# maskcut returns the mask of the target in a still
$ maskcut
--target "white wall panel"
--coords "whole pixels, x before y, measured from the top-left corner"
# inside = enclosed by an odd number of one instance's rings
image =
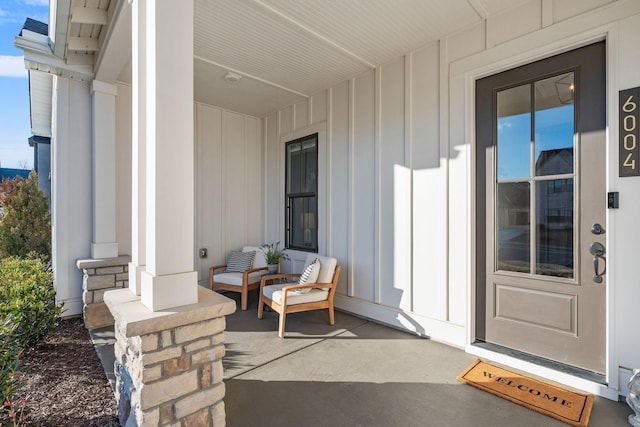
[[[304,100],[294,105],[295,118],[294,125],[294,130],[296,129],[303,128],[309,125],[309,100]]]
[[[260,120],[252,117],[245,117],[245,156],[244,163],[246,174],[246,189],[245,193],[246,213],[245,241],[250,244],[259,245],[263,243],[262,236],[261,220],[260,216],[262,192],[260,187],[262,174],[261,161],[260,163],[262,148],[260,126]]]
[[[380,177],[379,181],[380,237],[379,258],[380,268],[380,302],[385,305],[410,309],[410,270],[411,259],[408,255],[411,246],[409,230],[406,229],[404,212],[411,211],[404,196],[410,189],[410,175],[406,173],[405,154],[405,67],[404,57],[398,59],[380,68],[380,108],[378,117],[380,133]]]
[[[449,270],[448,293],[448,320],[453,323],[463,325],[466,320],[467,308],[466,304],[470,277],[469,269],[470,239],[469,231],[470,217],[469,209],[470,201],[468,151],[469,153],[469,143],[465,138],[464,126],[465,120],[465,104],[451,103],[450,108],[450,146],[448,168],[449,189],[448,212],[448,235],[449,253],[448,266]],[[451,99],[457,99],[464,98],[464,78],[455,75],[450,81]]]
[[[224,180],[225,238],[228,249],[239,249],[247,243],[246,236],[246,221],[247,211],[245,190],[248,190],[244,160],[246,154],[244,116],[226,111],[223,113],[224,127],[223,142],[224,150],[224,159],[226,164]]]
[[[434,43],[413,54],[411,121],[412,143],[413,191],[413,311],[422,315],[441,320],[446,320],[447,308],[446,263],[446,178],[441,163],[440,143],[439,120],[440,115],[439,92],[440,51],[438,43]]]
[[[131,176],[132,172],[131,155],[131,151],[132,147],[131,142],[132,131],[131,122],[132,117],[131,108],[131,87],[127,85],[118,84],[118,94],[116,98],[116,215],[116,240],[120,254],[131,254],[132,213],[131,208],[132,199],[131,192]]]
[[[350,293],[354,297],[369,301],[375,301],[376,272],[378,265],[376,246],[376,226],[375,219],[377,215],[376,179],[375,124],[375,75],[373,71],[361,75],[353,80],[353,112],[352,197],[351,201],[352,245]]]
[[[496,45],[534,31],[540,29],[542,24],[542,6],[540,0],[531,0],[496,16],[492,17],[489,21],[490,25],[488,29],[490,38],[493,42],[492,44]]]
[[[553,0],[553,12],[554,22],[559,22],[578,15],[585,12],[596,9],[601,6],[608,4],[616,0]]]
[[[284,183],[282,179],[284,164],[283,151],[280,146],[279,136],[278,113],[274,113],[263,119],[266,134],[265,143],[265,150],[263,154],[265,160],[264,165],[264,181],[265,185],[263,190],[264,198],[264,207],[266,215],[263,233],[266,242],[284,241],[284,232],[283,217],[280,213],[284,202],[284,197],[283,193]]]
[[[294,106],[292,105],[280,111],[280,133],[286,133],[290,132],[294,130]]]
[[[206,248],[208,252],[208,258],[197,258],[198,264],[199,280],[206,280],[210,266],[224,262],[226,248],[222,233],[223,219],[221,199],[223,195],[222,188],[224,168],[222,153],[222,110],[202,104],[196,104],[196,174],[198,178],[196,188],[197,220],[196,242],[197,248]]]
[[[76,260],[89,258],[92,234],[91,175],[91,100],[88,84],[62,77],[54,76],[52,128],[52,201],[53,205],[52,234],[54,285],[56,289],[56,300],[65,304],[65,317],[82,313],[82,271],[76,268]]]
[[[327,116],[327,92],[328,91],[324,90],[312,96],[310,105],[312,110],[312,122],[313,124],[322,122],[326,120]]]
[[[346,295],[349,267],[349,241],[350,219],[350,186],[349,115],[350,111],[349,106],[349,82],[345,82],[332,89],[331,106],[331,121],[328,153],[329,159],[327,171],[329,181],[329,190],[327,194],[329,206],[328,215],[329,233],[327,253],[339,260],[342,267],[341,275],[337,291]],[[319,206],[324,205],[320,199]]]
[[[202,104],[196,104],[196,151],[197,195],[196,248],[207,248],[209,257],[197,261],[200,281],[206,280],[210,266],[224,262],[229,251],[238,249],[246,245],[258,245],[262,243],[262,175],[262,147],[260,123],[258,119]]]
[[[486,26],[484,21],[479,23],[462,32],[447,37],[447,45],[449,62],[452,62],[456,60],[484,50],[486,45]]]

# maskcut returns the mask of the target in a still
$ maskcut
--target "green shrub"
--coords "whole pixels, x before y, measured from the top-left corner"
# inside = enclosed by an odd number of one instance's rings
[[[12,256],[23,257],[30,253],[34,252],[48,260],[51,256],[51,221],[47,198],[37,186],[37,176],[36,172],[31,172],[28,179],[17,178],[13,180],[4,179],[0,186],[0,202],[4,212],[0,220],[0,258]]]
[[[13,381],[13,377],[19,366],[19,360],[22,350],[14,338],[18,323],[14,319],[10,318],[0,325],[0,403],[3,411],[7,411],[5,402],[11,402],[20,390],[20,386]]]
[[[55,291],[53,284],[52,275],[45,262],[41,258],[33,257],[25,259],[11,257],[0,260],[0,301],[4,301],[0,306],[0,325],[12,319],[17,323],[14,337],[20,348],[29,348],[34,347],[44,339],[57,325],[62,308],[55,303]]]

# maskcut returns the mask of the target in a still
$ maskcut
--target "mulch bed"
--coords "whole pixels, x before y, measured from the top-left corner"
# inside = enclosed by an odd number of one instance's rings
[[[77,318],[61,321],[59,326],[49,335],[43,344],[23,355],[21,359],[21,368],[16,380],[22,384],[23,395],[26,399],[19,423],[22,426],[90,426],[113,427],[120,426],[117,417],[117,407],[114,395],[85,328],[82,319]]]

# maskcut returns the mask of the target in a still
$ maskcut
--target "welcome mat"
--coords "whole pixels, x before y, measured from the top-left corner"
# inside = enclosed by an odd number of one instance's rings
[[[571,425],[579,427],[587,427],[593,404],[593,395],[575,392],[528,377],[477,359],[457,377],[458,381],[465,383],[530,409],[549,416]]]

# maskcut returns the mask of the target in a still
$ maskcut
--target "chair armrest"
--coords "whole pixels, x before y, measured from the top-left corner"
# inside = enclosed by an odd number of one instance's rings
[[[293,291],[305,289],[312,289],[316,288],[321,289],[330,288],[335,285],[332,283],[306,283],[308,284],[301,285],[301,284],[286,286],[281,290],[284,292]]]
[[[222,264],[224,265],[218,265],[210,267],[209,272],[210,279],[212,278],[216,270],[225,268],[226,270],[227,264]]]
[[[258,267],[260,268],[255,268],[247,270],[242,273],[243,275],[243,283],[248,283],[249,275],[255,272],[266,270],[267,270],[267,267]]]
[[[220,269],[225,268],[226,270],[227,264],[222,264],[224,265],[218,265],[210,267],[209,272],[209,288],[212,289],[213,277],[215,273],[215,269],[216,270]]]
[[[276,274],[264,275],[261,280],[261,284],[260,288],[262,289],[265,286],[269,286],[265,283],[270,280],[286,278],[298,278],[302,275],[301,274],[293,273],[278,273],[280,274]]]
[[[287,299],[288,293],[292,291],[296,291],[304,289],[312,289],[317,288],[319,289],[330,288],[336,285],[333,283],[310,283],[312,284],[306,283],[308,284],[300,285],[301,284],[286,286],[282,288],[282,307],[286,307],[287,303]]]
[[[257,267],[259,268],[255,268],[244,271],[243,274],[249,275],[250,274],[258,271],[267,270],[267,267]]]

